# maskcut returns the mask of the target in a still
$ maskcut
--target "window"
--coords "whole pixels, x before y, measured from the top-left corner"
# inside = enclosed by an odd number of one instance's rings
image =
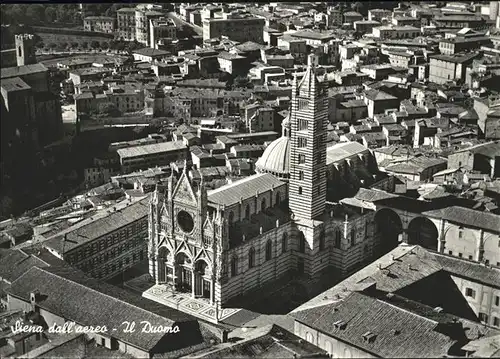
[[[319,241],[319,250],[322,251],[325,249],[325,233],[324,229],[323,229],[320,234]]]
[[[287,244],[288,240],[287,235],[285,232],[282,237],[282,243],[281,247],[282,253],[285,253],[287,250]]]
[[[468,257],[469,260],[472,260],[473,258],[472,254],[471,256],[470,254]]]
[[[277,194],[276,192],[276,205],[279,205],[281,201],[280,195],[279,191]]]
[[[463,238],[463,232],[460,228],[459,233],[459,238]]]
[[[499,296],[495,296],[494,302],[495,304],[495,306],[500,306],[500,298]]]
[[[299,231],[299,250],[301,253],[305,253],[306,242],[305,239],[303,232]]]
[[[311,333],[307,332],[306,333],[306,340],[311,343],[313,343],[313,337]]]
[[[231,260],[231,277],[233,277],[237,275],[238,273],[237,269],[238,267],[238,261],[237,257],[233,257]]]
[[[307,147],[307,138],[303,137],[298,137],[298,147]]]
[[[249,269],[254,267],[255,265],[255,249],[253,247],[249,249],[248,256],[248,265]]]
[[[449,256],[450,255],[453,255],[453,251],[448,251]]]
[[[354,228],[352,228],[350,234],[350,238],[351,246],[354,246],[356,243],[356,232]]]
[[[264,211],[266,208],[266,200],[264,197],[261,202],[261,211]]]
[[[464,256],[462,255],[464,254],[460,253],[457,255],[461,258]]]
[[[273,241],[269,240],[268,241],[266,244],[266,248],[265,255],[266,261],[272,259],[272,242]]]
[[[245,213],[245,217],[246,219],[250,219],[250,207],[248,204],[246,207]]]
[[[476,295],[476,294],[475,290],[474,290],[470,288],[466,288],[466,294],[465,292],[466,297],[470,297],[474,299]]]
[[[481,313],[480,311],[478,318],[479,316],[479,321],[483,323],[488,323],[488,315],[484,313]]]
[[[335,229],[334,240],[334,244],[335,248],[341,248],[341,232],[339,228],[337,228]]]
[[[304,180],[304,173],[303,171],[299,171],[298,176],[298,178],[300,181]]]
[[[493,317],[493,326],[498,327],[500,327],[500,318],[496,317]]]
[[[234,217],[234,213],[231,211],[230,210],[228,217],[229,224],[232,224],[233,222]]]
[[[304,154],[299,154],[298,159],[299,160],[299,164],[305,164],[306,160],[306,158]]]
[[[301,195],[302,195],[303,189],[302,191],[302,187],[299,187],[298,190],[298,194]]]

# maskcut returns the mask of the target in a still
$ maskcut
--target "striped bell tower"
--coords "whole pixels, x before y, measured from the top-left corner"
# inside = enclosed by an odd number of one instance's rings
[[[296,219],[311,220],[324,213],[326,198],[326,130],[328,114],[328,104],[325,90],[316,77],[316,57],[311,53],[308,58],[308,66],[305,74],[299,84],[294,77],[292,88],[291,135],[290,179],[289,184],[289,206]]]

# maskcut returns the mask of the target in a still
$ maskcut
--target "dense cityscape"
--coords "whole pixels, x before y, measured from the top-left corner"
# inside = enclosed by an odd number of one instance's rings
[[[215,358],[500,357],[500,1],[456,2],[430,1],[414,2],[351,2],[42,4],[1,4],[1,28],[0,358]]]

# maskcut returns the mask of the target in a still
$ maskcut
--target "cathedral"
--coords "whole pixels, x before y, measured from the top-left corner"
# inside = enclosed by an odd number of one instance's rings
[[[324,87],[316,75],[314,56],[310,55],[306,73],[300,81],[294,78],[292,90],[292,104],[289,116],[283,120],[283,136],[270,144],[256,165],[259,173],[208,192],[202,183],[191,183],[185,168],[179,180],[171,176],[164,191],[156,190],[151,200],[148,250],[150,273],[157,285],[166,285],[174,290],[192,294],[192,298],[203,298],[212,305],[222,308],[229,303],[288,273],[313,277],[318,276],[328,268],[346,274],[373,256],[377,246],[372,212],[327,201],[327,162],[326,133],[328,117],[328,104]]]

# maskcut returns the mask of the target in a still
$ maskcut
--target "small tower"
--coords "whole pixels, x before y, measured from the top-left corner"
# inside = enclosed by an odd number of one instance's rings
[[[17,66],[31,65],[36,63],[35,48],[35,44],[34,35],[30,34],[20,34],[15,36],[16,53],[17,61]]]

